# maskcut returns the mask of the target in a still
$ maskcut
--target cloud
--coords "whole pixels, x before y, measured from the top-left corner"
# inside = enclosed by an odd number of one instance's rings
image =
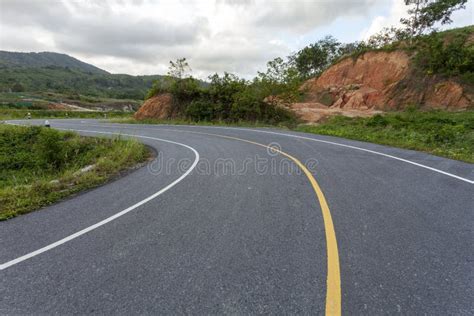
[[[280,29],[285,29],[293,33],[307,32],[316,27],[327,24],[342,16],[349,17],[349,16],[366,14],[371,5],[375,4],[375,0],[318,0],[316,1],[298,1],[294,2],[286,1],[277,1],[268,3],[262,3],[259,8],[256,18],[256,25],[266,27],[270,27]]]
[[[375,17],[368,28],[364,30],[362,35],[362,39],[366,39],[382,30],[384,28],[393,26],[397,27],[401,26],[400,19],[407,16],[407,7],[403,1],[397,0],[392,0],[390,8],[388,15],[380,15]]]
[[[380,31],[385,27],[395,26],[396,27],[401,27],[400,19],[407,16],[407,11],[408,7],[404,4],[404,1],[398,0],[391,0],[390,7],[388,14],[374,17],[369,27],[364,30],[361,35],[361,39],[366,39]],[[474,22],[473,14],[474,10],[473,0],[467,0],[466,9],[454,12],[452,16],[453,23],[449,25],[435,25],[435,28],[444,29],[468,25],[472,25]]]
[[[189,60],[196,76],[204,78],[211,73],[228,71],[250,78],[256,71],[264,68],[267,61],[279,56],[285,56],[308,43],[295,40],[319,37],[317,30],[337,21],[341,21],[340,33],[352,26],[343,24],[355,17],[366,22],[368,34],[397,18],[396,12],[387,17],[381,14],[369,25],[373,9],[380,6],[379,0],[295,0],[291,1],[257,0],[211,0],[207,1],[189,0],[40,0],[0,0],[0,49],[23,51],[55,51],[69,54],[111,72],[138,74],[165,73],[170,60],[185,57]]]

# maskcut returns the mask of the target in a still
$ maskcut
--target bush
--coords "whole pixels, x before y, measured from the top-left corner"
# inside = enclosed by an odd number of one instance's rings
[[[191,119],[197,121],[210,121],[216,119],[217,115],[218,109],[214,103],[204,100],[196,100],[191,102],[185,111],[186,116]]]
[[[438,73],[448,75],[461,75],[474,73],[474,46],[465,44],[466,42],[467,34],[459,32],[455,34],[450,38],[446,38],[436,33],[426,36],[420,38],[418,43],[419,47],[419,51],[416,55],[416,63],[423,68],[427,73],[431,74]]]
[[[37,140],[34,146],[34,152],[37,154],[39,166],[46,167],[52,169],[60,168],[65,162],[63,134],[62,136],[59,132],[49,129],[41,129],[40,133],[37,136]]]
[[[388,120],[383,117],[382,115],[378,114],[375,115],[367,120],[365,124],[367,126],[371,127],[375,127],[379,126],[384,127],[388,125],[389,124]]]
[[[14,84],[11,89],[13,93],[14,92],[24,92],[25,90],[25,88],[21,84],[17,82],[17,83]]]
[[[169,91],[173,96],[179,105],[183,104],[188,103],[200,97],[201,93],[201,89],[197,80],[191,77],[190,78],[176,79],[172,80],[170,86]]]
[[[293,121],[294,117],[286,110],[278,107],[277,104],[264,102],[265,98],[269,96],[278,96],[279,100],[290,102],[296,99],[299,93],[298,88],[300,84],[296,69],[291,67],[279,58],[269,63],[269,70],[265,73],[259,73],[259,77],[252,82],[247,81],[227,72],[222,76],[215,74],[209,77],[210,83],[205,88],[195,79],[191,77],[186,78],[170,77],[164,82],[156,82],[147,95],[152,96],[158,93],[168,92],[173,95],[174,105],[176,112],[192,120],[199,121],[208,120],[206,121],[220,120],[229,122],[244,121],[259,121],[269,123],[279,123],[286,120]]]

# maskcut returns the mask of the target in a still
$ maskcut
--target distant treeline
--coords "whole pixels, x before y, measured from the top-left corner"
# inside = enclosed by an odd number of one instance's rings
[[[162,76],[158,75],[148,76],[135,76],[119,74],[106,74],[94,73],[66,67],[51,66],[41,67],[15,67],[0,66],[0,91],[5,92],[43,92],[48,91],[72,95],[84,95],[109,98],[122,99],[143,99],[155,80],[161,80]]]

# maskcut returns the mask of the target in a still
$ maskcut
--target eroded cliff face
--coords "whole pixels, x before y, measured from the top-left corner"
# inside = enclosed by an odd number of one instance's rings
[[[332,66],[317,78],[310,79],[302,85],[301,90],[306,94],[303,102],[293,104],[289,107],[302,119],[309,122],[314,122],[334,113],[352,116],[365,116],[386,110],[400,110],[409,105],[419,105],[425,108],[433,108],[453,110],[461,110],[473,106],[474,97],[460,84],[454,81],[431,75],[420,75],[413,66],[411,58],[403,51],[383,52],[367,52],[356,58],[347,58]]]

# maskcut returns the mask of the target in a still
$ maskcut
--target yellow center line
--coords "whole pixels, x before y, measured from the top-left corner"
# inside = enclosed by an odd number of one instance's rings
[[[263,144],[240,138],[230,136],[201,132],[178,130],[173,129],[173,131],[207,135],[230,139],[245,142],[266,148],[278,153],[288,158],[297,164],[297,165],[304,173],[309,180],[315,192],[321,208],[322,212],[325,229],[325,233],[327,249],[327,277],[326,300],[325,315],[341,315],[341,291],[340,268],[337,241],[331,213],[324,195],[319,185],[310,171],[296,158],[291,155],[276,148]]]
[[[314,190],[320,205],[322,212],[325,229],[326,244],[327,252],[327,279],[325,315],[341,315],[341,289],[340,268],[337,241],[331,213],[324,195],[319,185],[309,170],[296,158],[285,152],[273,147],[263,144],[240,138],[229,136],[202,132],[165,128],[167,129],[154,128],[154,130],[162,130],[198,134],[213,136],[218,137],[235,140],[248,143],[269,149],[282,155],[288,158],[297,164],[298,167],[303,171],[310,182]],[[102,125],[101,127],[107,127]]]

